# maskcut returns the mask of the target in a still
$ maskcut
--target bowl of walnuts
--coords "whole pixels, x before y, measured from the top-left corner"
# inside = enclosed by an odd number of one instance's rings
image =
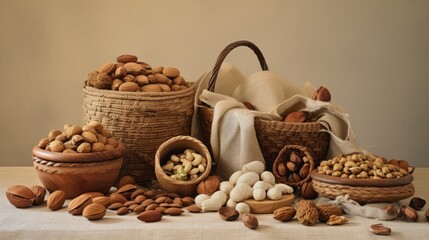
[[[65,192],[67,198],[73,198],[85,192],[100,192],[106,194],[117,180],[123,161],[122,157],[125,151],[125,145],[121,143],[111,135],[101,123],[93,121],[83,126],[66,124],[63,131],[57,130],[50,131],[47,137],[40,140],[39,144],[33,148],[32,152],[33,156],[33,165],[41,182],[50,193],[56,190],[61,190]]]

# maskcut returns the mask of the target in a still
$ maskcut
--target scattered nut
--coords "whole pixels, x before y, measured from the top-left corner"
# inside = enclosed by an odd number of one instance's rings
[[[221,207],[219,210],[219,215],[223,220],[228,221],[235,221],[239,216],[239,212],[232,208],[228,207]]]
[[[50,194],[47,200],[47,206],[50,210],[55,211],[61,208],[63,205],[66,199],[66,195],[64,191],[60,190],[57,190]]]
[[[317,221],[319,217],[319,213],[314,202],[310,200],[302,200],[297,203],[297,209],[296,216],[299,222],[303,224],[304,225],[309,226],[314,225]]]
[[[106,212],[106,208],[102,205],[95,203],[91,203],[93,204],[90,204],[84,208],[82,215],[89,220],[98,220],[104,217]]]
[[[254,215],[250,214],[243,214],[242,216],[242,220],[245,226],[251,229],[256,229],[258,226],[259,225],[258,220]]]
[[[383,224],[379,223],[381,224],[375,224],[370,226],[370,231],[375,234],[378,235],[390,235],[391,231],[391,229],[387,227],[383,226]]]
[[[420,210],[425,206],[426,202],[424,199],[418,197],[414,197],[410,200],[409,204],[409,208],[410,207],[416,210]]]
[[[31,189],[25,186],[21,185],[16,185],[9,187],[6,192],[6,195],[8,199],[11,204],[18,208],[26,208],[31,206],[34,198],[35,198],[35,196]]]
[[[292,207],[281,207],[283,208],[279,208],[274,211],[274,219],[275,219],[282,222],[286,222],[291,220],[295,217],[296,213],[296,209]]]
[[[343,216],[331,215],[329,218],[329,219],[326,223],[331,226],[338,225],[342,225],[348,222],[348,219],[347,218]]]

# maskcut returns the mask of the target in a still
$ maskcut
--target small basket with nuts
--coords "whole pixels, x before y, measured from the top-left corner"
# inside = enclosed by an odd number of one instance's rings
[[[331,159],[322,161],[319,167],[312,171],[311,175],[313,187],[319,194],[325,197],[333,199],[338,196],[348,194],[350,198],[362,204],[381,202],[395,202],[409,197],[414,194],[413,178],[412,173],[414,168],[409,166],[407,161],[403,160],[388,160],[369,154],[355,153],[349,154],[341,154]]]
[[[115,182],[119,174],[123,161],[122,157],[125,151],[125,145],[116,141],[100,122],[92,122],[83,126],[66,124],[63,131],[57,130],[50,131],[47,138],[43,138],[32,150],[33,156],[33,164],[42,183],[46,188],[50,192],[61,190],[65,192],[66,198],[73,198],[85,192],[98,192],[107,193]]]
[[[212,162],[210,154],[206,146],[198,140],[189,136],[177,136],[168,140],[161,145],[158,150],[155,157],[155,173],[161,188],[166,191],[176,193],[182,196],[194,196],[197,192],[197,188],[198,184],[209,176],[211,169]]]
[[[275,177],[277,183],[284,183],[290,186],[295,187],[299,187],[303,184],[307,182],[311,181],[310,174],[315,166],[312,156],[308,148],[302,146],[296,145],[286,145],[279,153],[277,157],[274,162],[272,170]]]

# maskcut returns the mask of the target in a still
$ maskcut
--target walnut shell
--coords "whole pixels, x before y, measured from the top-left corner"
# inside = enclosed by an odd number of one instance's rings
[[[310,226],[314,225],[317,221],[319,217],[319,213],[314,202],[310,200],[302,200],[297,203],[297,211],[296,216],[299,222],[303,224],[303,225]]]

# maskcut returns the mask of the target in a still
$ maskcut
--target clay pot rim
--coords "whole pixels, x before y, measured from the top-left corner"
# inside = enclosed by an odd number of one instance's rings
[[[79,162],[99,162],[111,160],[119,158],[123,156],[125,152],[126,148],[123,143],[119,143],[118,147],[112,149],[99,152],[87,153],[63,153],[47,151],[40,148],[36,145],[32,150],[32,155],[41,159],[56,162],[81,163]]]

